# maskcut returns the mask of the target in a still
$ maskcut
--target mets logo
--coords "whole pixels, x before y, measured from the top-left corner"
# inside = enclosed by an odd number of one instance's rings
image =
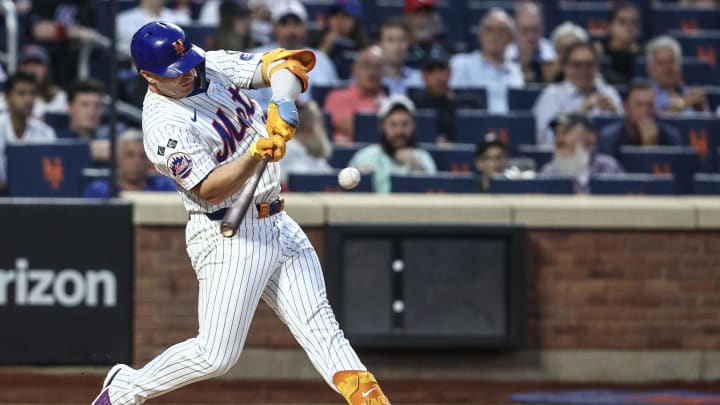
[[[248,61],[252,59],[254,55],[253,54],[240,52],[239,55],[239,59],[241,60]]]
[[[185,55],[186,53],[185,45],[181,39],[180,38],[175,41],[172,44],[177,54],[181,57]]]
[[[192,161],[189,155],[181,152],[177,152],[169,156],[167,162],[168,166],[174,177],[179,179],[183,179],[187,178],[190,174],[192,170]]]

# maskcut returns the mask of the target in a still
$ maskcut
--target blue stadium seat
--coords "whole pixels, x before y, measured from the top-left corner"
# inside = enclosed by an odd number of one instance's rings
[[[369,144],[363,143],[355,143],[350,145],[338,144],[333,145],[333,152],[329,160],[329,164],[334,168],[341,169],[347,167],[349,162],[357,151],[362,148]]]
[[[329,92],[336,88],[340,88],[342,87],[334,86],[312,85],[312,97],[321,108],[323,108],[326,98]]]
[[[532,110],[536,101],[543,89],[543,86],[533,86],[529,85],[524,88],[508,88],[508,101],[510,111],[527,110]]]
[[[372,175],[362,175],[361,180],[356,188],[349,190],[342,188],[338,183],[337,172],[333,174],[289,174],[288,189],[293,192],[372,192]]]
[[[214,34],[217,30],[217,27],[213,26],[204,25],[196,24],[188,25],[181,26],[185,32],[188,39],[194,44],[198,45],[204,49],[210,49],[210,44],[209,40]]]
[[[652,22],[651,29],[654,35],[666,34],[669,30],[681,30],[685,32],[691,32],[701,30],[718,29],[718,21],[720,21],[720,10],[716,9],[703,9],[690,7],[674,4],[669,4],[657,3],[651,9],[651,13],[648,17]]]
[[[478,186],[474,177],[470,174],[463,174],[439,172],[434,175],[418,175],[396,176],[391,176],[391,187],[392,193],[472,193],[477,192]]]
[[[714,173],[695,173],[693,180],[693,194],[698,195],[720,195],[720,174]]]
[[[692,175],[700,170],[700,162],[697,156],[697,151],[691,147],[681,147],[667,146],[647,147],[625,146],[621,147],[620,158],[620,162],[627,173],[652,173],[658,175],[674,174],[677,191],[681,194],[686,194],[690,192],[692,188]]]
[[[454,144],[450,145],[442,145],[438,146],[432,145],[421,145],[422,148],[430,152],[436,164],[438,170],[441,171],[460,173],[474,172],[475,168],[474,163],[475,145],[467,144]]]
[[[44,116],[44,122],[51,127],[57,132],[61,130],[67,129],[69,125],[69,118],[68,114],[64,113],[46,113]]]
[[[720,79],[715,68],[710,64],[705,61],[692,57],[684,57],[682,60],[682,68],[683,78],[686,85],[709,86],[713,86],[720,85]],[[643,57],[636,62],[634,69],[634,75],[638,77],[647,78],[648,76],[644,59]],[[602,60],[602,69],[606,69],[609,65],[607,60]]]
[[[379,139],[379,134],[378,119],[376,113],[361,113],[355,114],[354,125],[354,138],[355,142],[377,143]],[[416,127],[415,142],[435,143],[437,136],[436,128],[437,128],[435,111],[431,110],[418,110],[415,115]]]
[[[608,24],[608,20],[611,9],[610,3],[603,1],[579,1],[577,2],[564,2],[560,3],[557,9],[557,15],[558,21],[570,21],[584,28],[592,35],[605,35]]]
[[[534,179],[508,179],[500,177],[495,177],[491,178],[489,189],[489,193],[502,194],[574,194],[574,179],[567,177],[541,176]]]
[[[8,182],[11,196],[16,197],[82,197],[82,170],[90,165],[89,145],[86,141],[70,140],[58,140],[52,143],[17,145],[8,145],[6,149]]]
[[[720,144],[720,120],[712,117],[679,117],[675,118],[662,118],[661,121],[678,129],[682,136],[684,145],[695,147],[697,159],[700,161],[701,169],[706,172],[715,172],[718,167],[718,161],[717,156],[714,152]]]
[[[707,62],[718,70],[720,59],[720,31],[701,31],[688,33],[678,30],[673,30],[669,33],[678,40],[682,46],[683,56],[693,57],[700,61]],[[720,23],[717,27],[720,28]]]
[[[552,161],[554,153],[554,145],[533,145],[521,144],[518,148],[517,156],[525,156],[533,159],[535,163],[536,171],[540,171],[544,165]]]
[[[672,195],[676,194],[676,188],[673,175],[656,176],[652,174],[607,174],[603,175],[596,175],[591,178],[590,185],[591,194],[600,195]]]
[[[717,111],[718,107],[720,107],[720,86],[710,87],[706,86],[705,88],[707,100],[710,107],[710,111],[713,112]]]
[[[492,132],[508,144],[509,151],[511,156],[515,155],[519,144],[535,144],[535,125],[534,118],[530,112],[513,112],[503,115],[496,115],[481,111],[461,110],[457,112],[456,127],[456,142],[461,143],[466,143],[477,144],[487,133]]]

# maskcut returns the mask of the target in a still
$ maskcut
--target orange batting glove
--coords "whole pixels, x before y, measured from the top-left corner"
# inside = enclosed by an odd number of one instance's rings
[[[391,405],[390,401],[384,394],[372,373],[365,371],[353,370],[337,372],[333,377],[333,382],[342,396],[345,398],[349,405]]]
[[[272,136],[268,138],[261,138],[252,144],[249,150],[251,157],[256,160],[261,160],[268,154],[271,162],[277,162],[284,156],[286,148],[285,142],[283,138],[279,136]]]
[[[299,118],[296,106],[292,100],[285,98],[271,99],[268,107],[266,127],[267,131],[270,136],[275,135],[281,136],[286,142],[292,139],[299,124]]]

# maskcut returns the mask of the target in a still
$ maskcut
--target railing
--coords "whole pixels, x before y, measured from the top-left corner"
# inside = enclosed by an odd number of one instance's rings
[[[0,0],[0,8],[4,16],[6,29],[7,33],[6,38],[6,52],[0,54],[0,60],[6,63],[8,73],[11,74],[15,72],[17,64],[18,48],[18,20],[15,5],[12,0]]]

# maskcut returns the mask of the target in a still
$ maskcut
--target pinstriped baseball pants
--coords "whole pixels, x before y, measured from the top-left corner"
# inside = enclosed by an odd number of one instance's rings
[[[219,222],[209,220],[204,214],[192,215],[186,227],[187,250],[199,282],[198,316],[199,320],[199,332],[197,336],[171,347],[138,370],[124,369],[117,375],[110,386],[110,398],[113,405],[136,404],[192,383],[224,374],[237,362],[245,342],[250,324],[260,298],[264,299],[291,331],[325,381],[333,388],[332,377],[336,372],[344,370],[366,370],[340,329],[327,300],[322,272],[315,250],[297,223],[284,212],[265,219],[258,219],[253,207],[241,225],[237,235],[232,238],[223,238],[219,232]]]

